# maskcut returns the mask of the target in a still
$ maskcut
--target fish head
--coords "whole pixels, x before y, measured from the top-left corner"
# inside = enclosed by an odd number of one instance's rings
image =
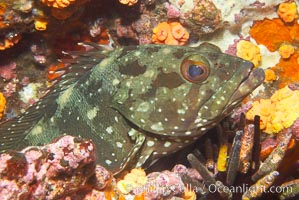
[[[225,54],[217,47],[209,43],[205,43],[197,47],[149,46],[141,47],[133,53],[122,60],[125,64],[120,70],[123,78],[116,93],[113,97],[113,108],[120,112],[124,117],[141,129],[147,132],[163,136],[186,137],[196,137],[205,132],[208,128],[212,127],[231,112],[242,100],[264,81],[264,73],[262,69],[254,69],[253,64],[240,58]]]

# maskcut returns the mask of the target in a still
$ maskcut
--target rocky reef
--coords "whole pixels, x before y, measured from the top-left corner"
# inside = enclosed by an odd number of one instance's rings
[[[31,105],[38,101],[56,81],[62,80],[68,66],[63,60],[72,58],[67,52],[86,52],[89,48],[81,44],[111,45],[112,42],[120,46],[149,44],[198,46],[201,42],[211,42],[228,54],[242,58],[253,63],[255,68],[262,68],[266,74],[265,82],[253,92],[232,114],[229,118],[196,143],[195,147],[170,166],[164,163],[159,164],[158,170],[135,169],[116,178],[106,169],[96,164],[93,141],[65,136],[43,146],[37,147],[29,147],[20,151],[10,151],[0,155],[0,197],[6,199],[169,199],[242,199],[266,198],[295,199],[299,196],[298,146],[299,130],[298,110],[299,58],[299,40],[298,1],[290,0],[246,0],[240,1],[226,0],[46,0],[1,0],[0,5],[0,121],[4,122],[24,112]],[[241,193],[224,192],[224,188],[242,185],[244,183],[256,190],[256,193],[245,192]],[[271,186],[291,189],[273,193],[269,192]],[[207,190],[211,185],[223,192],[213,193]],[[268,188],[266,193],[259,188]],[[257,121],[256,115],[260,116]]]

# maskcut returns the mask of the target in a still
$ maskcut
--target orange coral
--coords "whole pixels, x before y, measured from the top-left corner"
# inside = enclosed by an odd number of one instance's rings
[[[70,17],[77,11],[82,7],[79,7],[87,2],[87,0],[82,0],[78,1],[74,0],[42,0],[43,3],[50,7],[51,7],[51,13],[55,18],[60,20],[64,20]]]
[[[152,42],[156,44],[160,44],[177,45],[185,45],[189,38],[189,34],[185,28],[178,22],[168,22],[170,23],[164,22],[162,22],[158,24],[153,30]]]
[[[299,60],[299,53],[297,52],[296,52],[292,55],[291,55],[289,59],[280,59],[279,63],[276,64],[275,67],[272,68],[279,77],[278,81],[279,83],[279,87],[281,88],[289,84],[294,83],[298,83],[299,81],[298,71],[299,67],[298,58]]]
[[[0,3],[0,28],[3,28],[7,26],[7,25],[8,24],[4,23],[3,19],[3,15],[5,14],[6,9],[6,5],[4,3]]]
[[[270,99],[263,99],[256,101],[252,104],[252,108],[246,113],[246,118],[252,121],[255,115],[260,115],[260,128],[266,133],[270,134],[279,132],[285,128],[289,128],[295,121],[295,120],[299,118],[299,114],[297,111],[299,108],[299,102],[298,104],[299,96],[299,90],[292,90],[287,86],[278,90],[272,95]]]
[[[249,61],[250,61],[255,65],[253,66],[257,67],[261,60],[261,56],[259,47],[248,41],[242,40],[240,40],[237,45],[237,52],[236,54],[237,56]]]
[[[6,103],[6,100],[3,94],[0,92],[0,120],[2,118]]]
[[[294,43],[299,42],[299,26],[297,22],[296,21],[291,25],[285,25],[283,21],[280,19],[263,19],[265,20],[255,22],[250,31],[250,34],[255,40],[258,44],[262,44],[264,45],[272,52],[276,50],[284,43]]]
[[[4,38],[4,40],[2,43],[0,40],[0,51],[3,50],[10,48],[16,44],[21,39],[21,35],[17,34],[13,35],[12,37]]]
[[[264,69],[265,75],[265,82],[271,82],[277,79],[276,75],[274,71],[275,70],[270,69],[266,69],[265,71]]]
[[[119,0],[119,2],[126,5],[131,6],[135,5],[138,1],[139,0]]]
[[[45,20],[41,19],[36,19],[34,25],[35,23],[35,29],[39,31],[43,31],[47,29],[47,24],[49,23]]]
[[[294,47],[291,45],[284,44],[280,46],[279,51],[280,56],[285,59],[289,58],[295,51]]]
[[[136,169],[132,169],[129,173],[125,175],[124,179],[117,182],[117,186],[120,191],[124,194],[128,194],[130,191],[137,187],[141,187],[145,184],[147,179],[146,174],[144,170],[140,168]]]
[[[67,67],[63,64],[65,63],[60,62],[56,65],[51,65],[48,69],[48,80],[51,81],[52,81],[64,74],[63,68]]]
[[[67,7],[76,1],[74,0],[42,0],[42,4],[43,3],[50,7],[59,8],[63,8]]]
[[[296,19],[298,18],[297,7],[297,6],[295,2],[292,2],[288,3],[282,3],[280,4],[277,12],[280,18],[285,22],[292,22]]]
[[[271,52],[273,52],[279,49],[279,52],[282,58],[280,60],[272,69],[279,78],[277,81],[279,85],[279,87],[283,87],[291,83],[295,83],[299,81],[298,70],[299,65],[298,61],[299,55],[291,45],[285,45],[288,44],[295,44],[295,45],[299,43],[299,25],[297,20],[290,24],[285,24],[281,19],[277,18],[278,19],[265,19],[261,21],[256,21],[250,30],[250,34],[255,40],[258,44],[262,44],[266,46]]]
[[[185,191],[183,195],[183,199],[186,200],[196,200],[196,195],[194,191],[192,190],[187,189],[189,188],[185,188]]]
[[[64,20],[70,17],[74,14],[75,11],[76,13],[76,9],[71,9],[65,8],[67,9],[52,8],[51,11],[52,17],[53,15],[56,19],[60,20]]]

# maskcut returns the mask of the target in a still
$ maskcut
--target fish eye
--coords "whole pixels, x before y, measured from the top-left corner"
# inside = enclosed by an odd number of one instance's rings
[[[209,65],[201,58],[195,60],[190,58],[188,58],[183,61],[181,65],[181,72],[184,78],[190,82],[195,83],[199,83],[203,81],[208,77],[209,73]],[[199,61],[199,60],[203,60],[204,61]]]

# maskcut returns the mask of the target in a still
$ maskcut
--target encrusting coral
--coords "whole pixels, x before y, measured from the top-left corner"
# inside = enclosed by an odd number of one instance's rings
[[[135,4],[139,1],[137,0],[119,0],[120,3],[123,4],[130,6],[136,5]]]
[[[49,23],[45,20],[40,19],[36,19],[34,23],[35,27],[35,29],[39,31],[43,31],[47,29],[47,24]]]
[[[4,38],[3,41],[0,41],[0,51],[3,50],[10,48],[16,44],[18,43],[21,38],[21,35],[19,34],[14,34],[16,35],[9,36]]]
[[[168,22],[170,23],[164,22],[162,22],[158,24],[153,30],[152,42],[156,44],[160,44],[177,45],[182,45],[186,44],[189,38],[189,34],[185,28],[178,22]]]
[[[117,186],[120,191],[124,194],[128,194],[130,192],[135,188],[140,187],[140,188],[144,186],[146,182],[147,178],[146,179],[146,174],[144,170],[140,168],[136,169],[132,169],[130,173],[126,174],[123,179],[117,182]]]
[[[250,42],[245,40],[242,40],[237,43],[237,50],[236,55],[239,57],[252,62],[256,68],[258,66],[262,58],[261,56],[259,47]]]
[[[85,140],[69,136],[64,136],[43,147],[28,147],[19,152],[13,151],[1,154],[0,159],[0,181],[1,185],[0,190],[0,196],[9,199],[83,199],[88,200],[95,196],[102,200],[105,196],[110,199],[111,192],[108,188],[115,187],[113,180],[112,174],[104,168],[96,164],[95,159],[95,148],[93,143],[89,140]],[[114,192],[113,196],[117,199],[118,195]]]
[[[260,123],[260,128],[266,133],[270,134],[279,132],[285,128],[289,128],[295,121],[299,116],[299,112],[293,112],[299,109],[299,90],[292,90],[287,86],[278,90],[272,95],[270,99],[263,99],[256,101],[252,104],[252,108],[246,113],[246,119],[253,120],[255,115],[259,115],[261,120]]]
[[[272,52],[276,51],[282,44],[287,43],[291,44],[295,43],[299,41],[299,26],[297,22],[296,21],[292,24],[287,26],[282,20],[277,18],[273,19],[269,19],[265,19],[260,21],[255,21],[253,25],[250,30],[250,34],[252,38],[254,38],[257,43],[265,45],[268,49]]]
[[[293,21],[298,18],[297,7],[296,3],[294,2],[287,2],[285,3],[281,3],[278,8],[278,10],[277,12],[279,16],[283,21],[288,23]]]
[[[0,92],[0,120],[2,118],[3,114],[6,104],[6,100],[3,94],[3,93]]]
[[[274,70],[270,69],[266,69],[264,70],[265,74],[265,82],[271,82],[276,80],[277,78],[276,74],[275,74]]]
[[[298,52],[294,52],[288,59],[281,58],[277,64],[273,67],[270,69],[272,69],[276,72],[274,73],[279,77],[278,81],[280,89],[281,88],[289,84],[299,82],[298,70],[299,66],[298,59],[299,58],[299,54]]]
[[[185,187],[182,176],[186,176],[198,180],[201,178],[198,172],[194,169],[186,167],[182,165],[176,165],[172,171],[153,172],[146,175],[145,171],[141,168],[133,169],[120,180],[116,183],[115,179],[110,172],[101,166],[96,164],[95,147],[92,141],[67,135],[57,138],[51,143],[41,147],[35,146],[28,147],[20,151],[10,151],[0,155],[0,196],[9,199],[82,199],[86,200],[103,199],[114,199],[123,200],[128,199],[133,196],[135,200],[149,200],[179,198],[185,200],[195,200],[196,196],[195,192]]]
[[[59,8],[63,8],[67,7],[76,1],[77,0],[42,0],[42,4],[43,3],[50,7]]]
[[[295,50],[293,46],[292,45],[284,44],[280,46],[279,51],[280,56],[284,59],[285,59],[289,58],[293,53],[294,55]]]

